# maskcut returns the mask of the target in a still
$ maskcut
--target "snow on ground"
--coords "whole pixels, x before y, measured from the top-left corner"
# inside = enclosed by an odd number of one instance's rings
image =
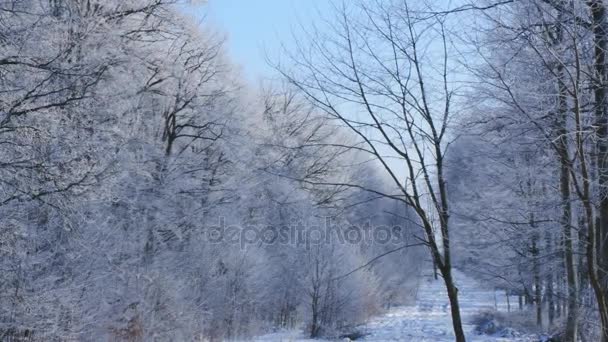
[[[416,300],[416,305],[412,306],[397,307],[386,314],[371,320],[363,329],[369,333],[363,340],[370,341],[400,341],[433,342],[454,341],[450,311],[450,307],[445,287],[441,279],[437,280],[428,277],[421,281]],[[509,338],[503,338],[476,334],[471,319],[477,313],[496,308],[506,311],[506,300],[504,296],[500,297],[494,290],[486,289],[478,282],[454,269],[454,274],[459,292],[460,307],[467,341],[482,342],[492,342],[507,341],[514,342],[533,341],[533,337]]]
[[[302,331],[290,330],[288,331],[282,331],[265,335],[258,337],[252,339],[251,341],[262,342],[323,342],[328,340],[313,339],[307,338],[305,334]]]
[[[416,305],[396,307],[385,314],[375,318],[361,327],[361,331],[368,334],[360,340],[366,341],[386,341],[435,342],[454,341],[450,312],[450,308],[445,287],[441,279],[435,280],[431,277],[425,277],[420,283],[416,298]],[[471,320],[474,315],[480,312],[497,308],[502,311],[507,311],[506,299],[498,293],[491,289],[484,288],[480,283],[455,269],[454,274],[459,291],[459,297],[465,333],[468,341],[479,342],[524,342],[538,340],[531,337],[506,338],[475,334]],[[286,331],[258,337],[254,341],[302,342],[309,341],[302,332],[292,331]]]

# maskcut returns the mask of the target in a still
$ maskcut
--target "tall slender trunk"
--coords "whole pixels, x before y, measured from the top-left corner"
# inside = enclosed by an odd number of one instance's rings
[[[439,195],[439,199],[434,199],[436,207],[438,211],[440,230],[440,246],[436,239],[432,224],[425,213],[421,212],[419,216],[423,219],[423,223],[434,262],[442,276],[445,284],[450,304],[452,323],[456,342],[465,342],[466,338],[464,333],[458,298],[458,291],[452,275],[451,248],[449,230],[449,213],[448,196],[446,182],[444,177],[443,160],[443,156],[440,144],[438,142],[435,146],[437,172]]]
[[[574,342],[577,340],[578,314],[578,284],[573,246],[572,225],[572,212],[570,182],[570,153],[568,148],[567,133],[567,125],[568,105],[567,101],[568,93],[565,82],[564,67],[560,65],[557,69],[559,94],[558,101],[557,131],[558,135],[557,145],[560,158],[560,189],[562,205],[562,214],[561,221],[564,243],[564,259],[566,275],[567,289],[567,300],[568,310],[566,324],[565,341]]]
[[[531,252],[533,259],[533,270],[534,292],[534,301],[536,309],[536,320],[537,326],[542,327],[542,295],[540,269],[539,257],[538,236],[535,232],[532,238],[532,245]],[[533,229],[535,229],[535,223],[533,215],[531,215],[530,220],[530,224]]]
[[[582,249],[582,242],[585,241],[585,237],[587,233],[587,226],[584,215],[580,215],[579,220],[578,227],[578,239],[579,243],[577,247],[578,262],[578,266],[577,270],[578,272],[579,286],[579,299],[583,299],[585,292],[589,285],[588,273],[585,261],[584,251]],[[583,305],[590,305],[590,303],[583,302]]]
[[[466,340],[463,328],[458,298],[458,289],[453,278],[449,244],[449,237],[447,229],[448,216],[446,211],[440,212],[442,228],[442,243],[443,255],[435,237],[430,221],[423,219],[425,231],[429,242],[430,251],[434,261],[443,279],[449,299],[453,328],[456,342],[465,342]],[[426,218],[425,215],[420,217]]]
[[[455,335],[455,342],[465,342],[465,338],[464,331],[462,327],[462,322],[458,298],[458,290],[454,282],[452,275],[451,268],[444,268],[439,268],[444,279],[449,299],[452,319],[453,327]]]
[[[608,249],[606,243],[608,236],[608,126],[607,109],[608,94],[606,90],[607,69],[606,62],[606,52],[608,45],[607,13],[605,3],[601,0],[587,0],[587,4],[591,12],[593,28],[594,44],[594,52],[595,82],[594,86],[596,133],[599,203],[598,207],[600,224],[596,226],[598,236],[596,237],[593,230],[589,230],[588,236],[589,242],[587,254],[590,278],[598,303],[598,307],[601,319],[601,342],[608,342],[608,286],[606,282],[608,274]],[[595,257],[596,246],[599,252]]]
[[[553,274],[554,272],[553,267],[550,267],[546,272],[546,296],[548,319],[549,326],[553,325],[555,316],[554,288],[553,284],[554,284]],[[547,232],[546,241],[546,248],[548,253],[551,253],[553,250],[553,238],[552,240],[551,232]],[[507,300],[508,303],[508,297]]]
[[[440,140],[436,140],[440,142],[434,144],[437,164],[437,172],[440,201],[439,205],[440,211],[439,213],[444,261],[443,265],[445,269],[443,274],[450,302],[452,320],[455,337],[457,342],[465,342],[465,335],[463,330],[460,310],[458,298],[458,290],[452,278],[451,245],[449,231],[449,218],[450,214],[449,210],[448,195],[446,182],[444,174],[443,155]],[[433,131],[434,136],[437,137],[437,133]]]

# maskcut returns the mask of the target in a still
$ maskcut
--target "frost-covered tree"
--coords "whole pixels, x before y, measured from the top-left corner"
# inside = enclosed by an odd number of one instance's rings
[[[401,240],[377,246],[361,241],[314,241],[313,232],[328,225],[340,231],[357,224],[401,226],[411,213],[394,209],[395,201],[378,201],[364,192],[339,186],[319,187],[294,180],[304,178],[321,182],[361,178],[370,184],[383,184],[376,173],[357,174],[350,166],[363,160],[356,152],[339,149],[339,142],[353,137],[339,130],[295,91],[257,89],[243,83],[223,47],[223,38],[204,22],[201,26],[182,12],[181,2],[170,0],[103,1],[91,0],[11,0],[0,3],[0,186],[0,293],[0,340],[69,341],[117,340],[122,341],[219,340],[251,336],[277,326],[307,328],[311,335],[336,335],[381,310],[382,299],[406,301],[418,268],[417,252],[390,255],[386,264],[375,263],[359,268],[380,253],[403,244]],[[300,229],[304,240],[265,241],[264,231],[279,235],[293,227]],[[245,232],[256,232],[259,238],[250,240]],[[408,230],[399,236],[411,240]],[[375,203],[363,210],[360,203]]]

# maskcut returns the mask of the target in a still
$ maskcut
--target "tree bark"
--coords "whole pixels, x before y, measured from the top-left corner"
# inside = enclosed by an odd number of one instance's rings
[[[453,327],[455,335],[455,342],[465,342],[465,335],[462,326],[462,322],[459,305],[458,296],[458,289],[455,284],[452,277],[451,268],[445,268],[440,270],[444,279],[449,299],[452,319]]]
[[[553,325],[554,320],[555,316],[554,288],[553,283],[554,283],[553,276],[553,269],[548,269],[546,275],[546,299],[548,308],[548,322],[550,326]],[[551,232],[547,232],[546,245],[547,251],[552,251],[552,243]],[[508,297],[507,300],[508,303]]]
[[[539,256],[538,241],[538,237],[536,233],[532,238],[532,245],[531,252],[533,259],[533,269],[534,291],[534,301],[536,309],[536,322],[537,326],[542,327],[542,296],[540,270]],[[534,229],[535,227],[533,216],[531,216],[530,224]]]
[[[601,342],[608,342],[608,286],[606,282],[608,271],[608,249],[606,243],[608,236],[608,122],[606,106],[608,99],[606,88],[607,71],[606,62],[606,51],[608,47],[608,35],[606,6],[602,0],[588,0],[587,4],[591,12],[593,28],[594,44],[594,54],[595,82],[594,87],[596,132],[599,203],[598,208],[600,221],[596,228],[599,239],[595,236],[593,229],[588,234],[589,242],[587,254],[590,278],[598,303],[598,308],[601,319]],[[596,257],[596,249],[596,245],[599,252]]]
[[[564,68],[561,64],[557,69],[559,94],[558,103],[558,135],[557,146],[560,157],[560,188],[562,207],[561,223],[564,242],[564,260],[566,273],[567,289],[567,299],[568,311],[566,323],[566,328],[564,337],[565,341],[574,342],[577,340],[578,314],[578,284],[574,254],[572,230],[572,215],[570,181],[570,156],[567,139],[567,118],[568,108],[567,99],[568,93],[565,82]]]

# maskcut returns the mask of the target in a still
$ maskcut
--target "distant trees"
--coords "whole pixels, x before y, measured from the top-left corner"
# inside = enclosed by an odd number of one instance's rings
[[[404,210],[397,219],[389,214],[395,203],[389,200],[379,201],[377,197],[336,183],[361,176],[369,184],[380,181],[371,169],[359,176],[353,170],[353,160],[357,160],[357,150],[343,150],[343,142],[349,140],[349,132],[341,129],[321,114],[294,87],[285,84],[266,90],[264,100],[264,120],[254,128],[261,132],[267,131],[259,145],[263,151],[256,152],[256,156],[267,156],[271,159],[260,163],[268,182],[264,184],[263,196],[269,198],[278,211],[268,211],[269,205],[260,206],[256,211],[267,211],[266,223],[275,225],[279,221],[278,233],[295,234],[297,243],[282,247],[268,246],[270,257],[280,259],[278,281],[292,284],[281,300],[279,322],[289,322],[297,315],[296,308],[302,305],[310,335],[315,337],[353,326],[357,322],[380,309],[382,298],[390,291],[405,291],[413,289],[413,284],[403,281],[383,289],[381,284],[409,270],[410,282],[419,271],[417,259],[421,251],[415,248],[388,257],[381,262],[352,273],[356,268],[380,253],[380,249],[403,246],[407,238],[413,239],[408,220],[415,220],[409,211]],[[404,230],[390,233],[386,241],[375,239],[371,235],[375,228]],[[306,299],[301,305],[297,303],[297,293],[305,294]],[[293,184],[300,184],[303,191],[293,192]],[[314,182],[327,182],[324,186],[316,187]],[[356,236],[348,240],[348,230]]]

